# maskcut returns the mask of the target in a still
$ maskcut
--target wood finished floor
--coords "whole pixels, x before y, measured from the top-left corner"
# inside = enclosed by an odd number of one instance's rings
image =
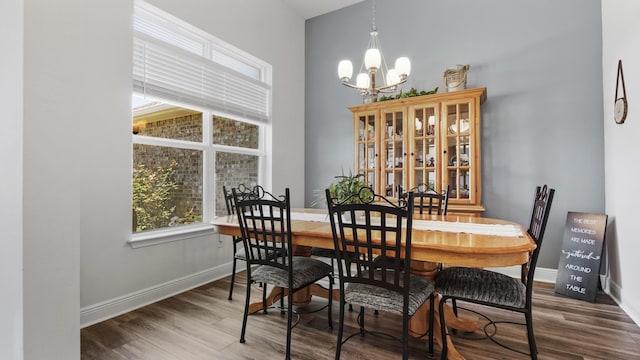
[[[232,302],[227,299],[230,278],[219,280],[159,302],[88,327],[81,330],[81,360],[127,360],[266,359],[284,359],[285,319],[278,311],[271,311],[266,315],[260,313],[249,317],[245,344],[239,342],[246,287],[244,273],[237,280]],[[556,295],[551,284],[536,284],[534,292],[534,324],[540,359],[604,359],[640,359],[640,328],[606,295],[601,293],[595,304]],[[327,328],[326,311],[302,315],[298,326],[292,330],[292,359],[334,359],[337,331],[338,303],[334,301],[334,331]],[[367,335],[363,338],[357,337],[343,345],[342,359],[384,360],[401,358],[401,348],[397,342]],[[457,335],[453,340],[456,347],[467,359],[527,359],[530,357],[506,350],[485,339],[477,340],[479,333]],[[395,329],[390,331],[399,334],[400,324],[399,317],[391,314],[367,312],[366,318],[368,329]],[[525,327],[500,325],[497,337],[523,351],[527,350]],[[499,311],[461,303],[460,306],[478,310],[496,320],[508,320],[523,321],[522,317]],[[410,359],[427,359],[426,341],[413,338],[410,342]],[[356,330],[356,311],[346,312],[345,335]],[[252,301],[260,298],[261,290],[256,287],[252,289]],[[480,318],[472,312],[460,310],[461,317]],[[323,299],[317,299],[310,306],[319,306],[327,302]],[[436,344],[435,358],[440,358],[440,349]]]

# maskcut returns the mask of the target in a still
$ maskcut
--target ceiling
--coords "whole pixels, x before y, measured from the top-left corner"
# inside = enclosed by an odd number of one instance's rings
[[[365,0],[281,0],[286,4],[293,8],[295,11],[306,19],[312,18],[336,10],[364,1]]]

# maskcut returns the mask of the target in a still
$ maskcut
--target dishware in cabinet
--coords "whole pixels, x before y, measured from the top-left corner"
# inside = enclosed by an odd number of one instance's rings
[[[356,128],[356,171],[367,174],[368,183],[378,193],[396,197],[402,192],[422,184],[438,193],[450,186],[449,213],[479,216],[484,210],[481,200],[481,136],[480,132],[481,116],[480,106],[486,98],[486,88],[471,89],[378,102],[350,107]]]

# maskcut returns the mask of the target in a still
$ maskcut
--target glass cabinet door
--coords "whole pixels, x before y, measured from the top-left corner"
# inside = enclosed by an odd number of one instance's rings
[[[374,112],[360,114],[358,115],[357,128],[358,135],[356,161],[357,166],[356,173],[360,173],[365,174],[368,183],[372,188],[376,189],[376,170],[378,166],[377,161],[378,160],[376,144],[376,117]]]
[[[482,205],[481,182],[481,110],[481,106],[486,99],[486,88],[476,88],[359,105],[348,108],[353,113],[355,145],[355,171],[365,174],[368,182],[377,194],[396,198],[403,192],[414,188],[431,189],[440,193],[450,188],[448,213],[478,216],[486,209]]]
[[[440,150],[437,121],[439,115],[437,109],[437,105],[426,105],[411,109],[411,117],[412,121],[409,125],[412,130],[412,137],[410,155],[410,159],[413,163],[413,169],[410,182],[412,187],[422,186],[421,188],[433,190],[439,192],[441,191],[441,182],[437,175],[437,166],[439,166],[439,156]]]
[[[463,103],[447,103],[444,108],[446,112],[446,125],[445,158],[442,160],[446,161],[446,176],[445,180],[450,187],[450,200],[457,200],[462,203],[466,203],[470,202],[470,189],[475,189],[474,176],[471,171],[472,162],[475,155],[471,152],[474,148],[473,139],[474,124],[471,112],[472,107],[470,103],[465,102]]]
[[[383,131],[382,137],[383,139],[382,144],[383,148],[381,161],[383,170],[382,173],[382,192],[388,197],[398,197],[399,185],[403,190],[406,185],[404,173],[407,149],[406,151],[404,144],[404,114],[402,110],[395,111],[391,110],[381,112]]]

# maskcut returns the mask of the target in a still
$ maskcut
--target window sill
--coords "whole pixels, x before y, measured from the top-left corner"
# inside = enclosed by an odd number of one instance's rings
[[[208,234],[213,234],[215,227],[210,224],[197,224],[168,229],[156,230],[134,234],[132,234],[131,238],[128,242],[132,249],[156,245],[198,237]]]

